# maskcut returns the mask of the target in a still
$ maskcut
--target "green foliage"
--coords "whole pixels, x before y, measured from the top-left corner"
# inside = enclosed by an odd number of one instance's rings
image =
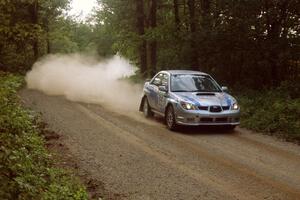
[[[145,83],[145,79],[139,74],[137,73],[133,75],[128,77],[123,78],[124,80],[130,83],[135,84],[139,84],[143,85]]]
[[[112,49],[124,55],[142,68],[140,44],[146,40],[147,48],[142,50],[147,56],[147,71],[167,69],[194,69],[204,71],[214,75],[218,80],[222,80],[230,85],[242,85],[248,88],[259,89],[262,83],[267,87],[277,87],[283,80],[296,80],[300,77],[299,52],[300,43],[299,32],[299,0],[275,1],[265,1],[255,0],[249,1],[219,0],[205,1],[201,0],[185,1],[177,1],[178,21],[176,21],[175,6],[175,1],[141,0],[132,0],[128,1],[118,0],[99,0],[100,7],[96,13],[95,21],[111,34]],[[137,23],[139,14],[143,11],[137,9],[138,2],[144,2],[144,34],[140,35]],[[157,21],[156,27],[150,26],[151,12],[150,7],[153,2],[157,3],[156,15]],[[152,41],[157,41],[156,58],[156,66],[151,65],[151,52],[150,45]],[[195,17],[191,16],[191,9],[194,9]],[[188,4],[193,1],[193,5]],[[195,26],[193,30],[191,25]]]
[[[73,40],[73,36],[76,29],[76,22],[70,17],[61,16],[51,22],[50,25],[49,39],[50,45],[50,53],[73,53],[78,51],[79,49],[78,44]]]
[[[99,32],[98,38],[99,38],[101,43],[98,47],[98,52],[103,55],[108,55],[112,53],[117,52],[129,59],[136,64],[138,63],[138,45],[141,40],[136,31],[135,24],[136,24],[135,13],[135,1],[133,0],[126,1],[120,0],[113,0],[115,1],[107,0],[97,0],[103,9],[96,11],[94,17],[96,24],[97,29]],[[110,42],[110,44],[105,43],[103,39],[107,38]]]
[[[238,99],[241,106],[241,126],[254,130],[276,135],[280,135],[289,138],[300,140],[300,95],[295,96],[295,92],[288,90],[290,84],[286,84],[276,89],[263,91],[259,92],[255,91],[248,91],[238,95]]]
[[[49,25],[51,20],[55,20],[57,16],[61,15],[63,9],[67,7],[69,0],[24,0],[20,1],[6,0],[0,0],[0,53],[1,69],[2,71],[21,72],[27,71],[32,64],[41,56],[47,53],[49,33]]]
[[[34,122],[35,118],[28,111],[21,107],[16,93],[17,89],[21,87],[23,83],[23,77],[11,75],[7,75],[0,74],[0,199],[87,199],[87,193],[81,184],[68,174],[61,170],[52,167],[50,156],[44,146],[44,142],[40,135],[37,127]]]

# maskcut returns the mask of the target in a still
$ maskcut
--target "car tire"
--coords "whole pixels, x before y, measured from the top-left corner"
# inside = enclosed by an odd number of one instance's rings
[[[177,125],[174,111],[173,106],[169,105],[167,108],[165,116],[165,121],[168,128],[168,129],[173,131],[177,129],[178,127],[178,125]]]
[[[146,118],[149,118],[153,116],[153,113],[149,104],[147,97],[144,97],[143,102],[143,107],[142,105],[143,111],[143,113]]]

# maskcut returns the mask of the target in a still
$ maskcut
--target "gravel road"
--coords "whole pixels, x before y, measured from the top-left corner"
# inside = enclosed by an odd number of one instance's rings
[[[218,199],[222,200],[233,199],[251,199],[255,200],[264,199],[284,200],[295,199],[300,199],[300,147],[296,145],[271,137],[253,133],[240,129],[230,132],[225,132],[217,129],[201,128],[183,128],[178,132],[172,132],[166,129],[160,119],[146,119],[139,113],[122,114],[99,105],[85,104],[67,101],[62,97],[51,97],[35,91],[25,89],[20,92],[23,101],[27,106],[36,111],[41,112],[44,120],[52,130],[64,136],[66,145],[78,161],[78,166],[90,172],[94,179],[101,180],[104,184],[106,189],[113,193],[120,194],[119,199],[138,199],[142,200],[163,199],[169,200],[174,199]]]

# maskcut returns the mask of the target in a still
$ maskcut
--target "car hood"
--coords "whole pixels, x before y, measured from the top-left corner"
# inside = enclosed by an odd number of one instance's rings
[[[189,92],[174,92],[178,99],[182,101],[190,102],[198,106],[210,106],[215,105],[226,106],[230,106],[237,101],[230,95],[224,92],[210,93]]]

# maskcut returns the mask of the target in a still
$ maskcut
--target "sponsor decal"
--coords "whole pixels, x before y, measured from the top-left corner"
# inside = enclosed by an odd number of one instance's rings
[[[190,101],[197,106],[201,106],[200,102],[190,97],[186,96],[181,96],[183,97]]]
[[[224,96],[228,106],[231,106],[232,102],[231,98],[226,94]]]

